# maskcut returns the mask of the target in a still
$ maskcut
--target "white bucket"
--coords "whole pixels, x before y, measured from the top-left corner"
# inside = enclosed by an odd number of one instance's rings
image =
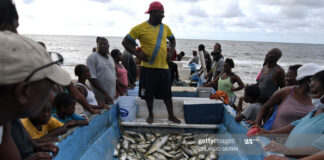
[[[131,97],[133,98],[124,98],[120,100],[119,99],[118,105],[119,103],[119,111],[120,119],[125,122],[130,122],[136,119],[136,114],[138,109],[137,103],[135,97]]]

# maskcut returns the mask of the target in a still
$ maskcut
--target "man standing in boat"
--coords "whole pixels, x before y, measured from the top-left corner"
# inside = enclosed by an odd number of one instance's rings
[[[149,20],[142,23],[132,28],[128,35],[124,39],[122,43],[126,50],[136,56],[142,60],[141,69],[140,81],[139,88],[139,96],[143,99],[145,99],[148,108],[149,114],[147,121],[149,123],[153,123],[153,102],[154,98],[159,99],[163,99],[165,104],[166,104],[169,116],[169,120],[176,123],[182,123],[174,116],[173,109],[171,90],[170,73],[168,69],[168,61],[170,61],[171,55],[174,52],[176,43],[175,38],[170,29],[167,25],[162,23],[162,19],[164,18],[164,7],[160,2],[156,1],[150,4],[149,9],[145,13],[150,15]],[[134,45],[136,39],[139,39],[141,45],[142,51],[140,52],[136,51]],[[170,42],[171,48],[169,53],[167,51],[167,38]]]

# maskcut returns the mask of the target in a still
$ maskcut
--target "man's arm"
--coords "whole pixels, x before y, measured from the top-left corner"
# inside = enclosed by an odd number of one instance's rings
[[[133,41],[131,40],[126,36],[125,36],[122,42],[123,47],[124,45],[125,50],[126,50],[130,53],[134,55],[140,59],[144,61],[148,61],[149,56],[144,54],[145,53],[136,51],[136,49]]]
[[[71,95],[76,99],[78,103],[80,103],[83,107],[84,108],[92,114],[96,114],[101,112],[97,110],[95,110],[93,109],[86,99],[84,95],[80,93],[78,89],[76,88],[72,82],[68,85],[68,89]]]
[[[176,40],[174,36],[171,36],[173,37],[169,39],[170,43],[170,48],[171,46],[170,51],[168,54],[168,60],[171,60],[172,55],[175,51],[176,44]]]

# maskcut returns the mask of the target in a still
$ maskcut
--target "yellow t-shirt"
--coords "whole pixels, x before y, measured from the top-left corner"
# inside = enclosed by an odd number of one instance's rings
[[[142,62],[142,66],[150,68],[153,68],[168,69],[168,65],[166,60],[167,54],[167,38],[172,40],[173,36],[173,35],[170,28],[166,25],[162,24],[155,26],[152,25],[147,22],[144,22],[140,24],[131,29],[130,33],[126,36],[135,43],[135,39],[139,39],[142,51],[147,55],[149,56],[149,61],[147,62]]]
[[[21,119],[21,121],[24,127],[31,137],[34,139],[40,138],[44,136],[49,132],[55,129],[64,125],[64,124],[60,122],[60,121],[53,117],[51,117],[47,124],[43,125],[42,124],[42,129],[43,130],[39,131],[37,129],[31,122],[28,118]]]

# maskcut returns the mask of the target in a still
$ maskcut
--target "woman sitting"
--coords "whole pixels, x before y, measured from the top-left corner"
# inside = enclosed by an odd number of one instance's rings
[[[259,112],[255,121],[256,124],[260,125],[262,117],[265,115],[265,112],[276,105],[278,105],[275,118],[271,128],[273,130],[285,126],[290,123],[303,117],[315,108],[312,104],[311,98],[308,93],[309,93],[309,85],[310,77],[322,69],[320,67],[314,64],[306,64],[297,70],[297,85],[283,88],[274,93],[271,97],[261,108],[260,112]]]
[[[215,85],[219,86],[218,87],[218,91],[223,91],[226,93],[230,100],[230,105],[233,106],[236,98],[235,92],[244,88],[244,84],[240,78],[239,76],[232,72],[232,68],[234,68],[234,63],[232,59],[228,58],[225,61],[223,68],[224,68],[224,72],[217,76],[213,81],[203,85],[205,86],[203,87],[211,87]],[[236,83],[238,83],[239,86],[235,88],[233,85]]]

